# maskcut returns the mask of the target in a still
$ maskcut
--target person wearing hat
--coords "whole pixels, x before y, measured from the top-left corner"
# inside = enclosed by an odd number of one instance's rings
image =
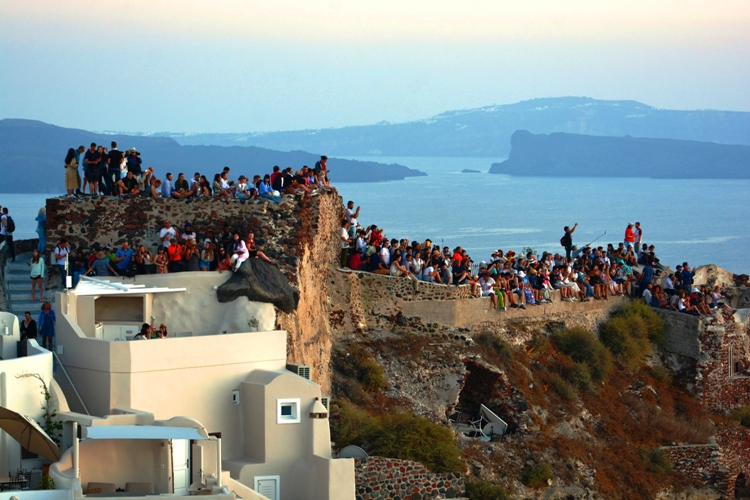
[[[141,169],[142,161],[140,156],[135,147],[131,147],[126,153],[126,165],[128,172],[132,172],[136,177],[142,175],[142,167]]]

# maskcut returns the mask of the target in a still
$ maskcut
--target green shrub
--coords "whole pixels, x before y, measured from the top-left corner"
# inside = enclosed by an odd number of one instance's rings
[[[648,338],[648,330],[645,321],[638,316],[629,317],[619,316],[614,316],[601,324],[599,330],[601,342],[611,351],[614,356],[633,368],[638,367],[651,352],[651,344]]]
[[[513,352],[510,345],[491,332],[483,332],[474,337],[474,340],[480,345],[493,351],[501,358],[505,361],[513,361]]]
[[[655,344],[660,344],[664,338],[664,322],[658,315],[653,308],[640,301],[632,301],[626,305],[616,314],[628,319],[637,317],[641,319],[645,325],[647,331],[648,339]]]
[[[649,370],[649,375],[654,379],[658,381],[663,383],[667,383],[671,382],[672,378],[671,372],[667,369],[663,367],[654,367]]]
[[[345,394],[353,399],[360,399],[356,397],[357,388],[367,393],[376,393],[386,385],[386,381],[383,368],[377,362],[369,351],[363,347],[359,346],[354,346],[345,351],[338,351],[334,353],[333,360],[333,366],[334,370],[345,377],[348,382],[355,381],[350,388],[345,386],[350,384],[344,384]]]
[[[658,448],[654,448],[643,450],[641,453],[642,458],[648,470],[654,473],[663,474],[672,471],[673,465],[666,451]]]
[[[460,457],[461,453],[454,440],[453,433],[448,429],[434,423],[427,418],[403,412],[399,412],[384,415],[381,419],[381,431],[372,442],[378,455],[417,461],[423,464],[433,471],[438,472],[458,471],[463,469],[463,463]]]
[[[750,405],[742,408],[737,409],[731,412],[730,416],[737,421],[742,425],[746,427],[750,427]]]
[[[547,485],[550,478],[552,478],[552,472],[549,464],[543,462],[526,468],[522,472],[521,481],[527,486],[533,488],[539,488]]]
[[[542,335],[536,335],[528,342],[529,348],[529,353],[533,353],[537,355],[542,355],[546,353],[549,347],[549,340],[546,336]]]
[[[474,479],[466,481],[466,494],[470,500],[509,500],[510,498],[508,494],[500,487],[486,480],[478,479]]]
[[[557,395],[564,400],[570,400],[575,399],[576,395],[575,391],[573,389],[568,382],[567,382],[558,375],[555,374],[552,378],[550,382],[550,386]]]
[[[560,351],[567,355],[578,364],[583,364],[587,368],[589,377],[589,386],[591,380],[601,382],[606,380],[612,368],[612,356],[601,342],[590,332],[582,328],[573,328],[553,334],[552,339],[554,343]]]
[[[363,447],[371,454],[420,462],[434,472],[458,471],[463,469],[463,463],[460,458],[460,451],[455,442],[451,431],[424,418],[401,411],[377,416],[372,415],[365,410],[360,410],[343,400],[336,408],[337,414],[331,423],[332,438],[340,448],[352,444]]]
[[[570,383],[572,384],[581,391],[589,393],[595,393],[591,378],[589,368],[586,363],[576,363],[573,367],[570,376]]]

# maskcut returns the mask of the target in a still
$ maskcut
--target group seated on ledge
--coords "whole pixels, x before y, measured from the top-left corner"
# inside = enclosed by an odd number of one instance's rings
[[[383,229],[373,225],[363,227],[358,224],[359,211],[351,200],[346,207],[346,218],[341,220],[341,267],[361,271],[450,286],[469,285],[474,296],[489,296],[493,307],[505,311],[508,307],[525,309],[527,305],[539,305],[552,302],[551,291],[558,290],[562,301],[608,300],[609,296],[626,296],[633,299],[642,298],[648,304],[690,314],[709,315],[719,306],[732,313],[721,301],[721,293],[717,286],[712,294],[693,288],[694,272],[686,261],[666,277],[664,287],[652,283],[661,276],[664,267],[657,258],[654,245],[641,244],[631,239],[634,224],[629,223],[623,241],[593,248],[588,245],[579,248],[570,244],[570,256],[545,251],[539,256],[531,251],[519,256],[513,251],[495,250],[489,259],[476,265],[463,247],[435,247],[429,238],[423,242],[386,238]],[[636,229],[638,235],[643,235],[638,222]],[[567,236],[576,229],[571,230],[566,227]]]

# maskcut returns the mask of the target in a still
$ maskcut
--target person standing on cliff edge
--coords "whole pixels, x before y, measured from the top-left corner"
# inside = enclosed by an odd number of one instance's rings
[[[572,242],[572,234],[576,229],[578,225],[577,221],[571,229],[568,225],[564,227],[565,234],[561,239],[561,245],[565,247],[566,253],[566,258],[570,258],[573,245]]]

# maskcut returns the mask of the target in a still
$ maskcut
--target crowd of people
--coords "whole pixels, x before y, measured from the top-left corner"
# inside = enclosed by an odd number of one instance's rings
[[[280,203],[282,194],[313,195],[319,187],[330,187],[326,156],[322,156],[312,169],[306,165],[295,171],[290,167],[283,169],[276,165],[272,172],[264,175],[254,175],[252,180],[241,174],[236,182],[230,177],[231,169],[226,167],[210,179],[197,171],[188,179],[182,171],[175,177],[172,172],[167,172],[162,180],[158,178],[153,167],[144,168],[140,152],[133,147],[124,152],[118,150],[117,143],[113,141],[110,148],[92,142],[88,150],[82,145],[75,149],[70,147],[64,161],[66,190],[69,197],[84,196],[99,196],[164,198],[184,201],[197,198],[213,198],[227,201],[261,198]]]
[[[665,278],[663,286],[656,283],[662,276],[664,268],[657,256],[655,246],[643,243],[643,231],[639,222],[629,223],[622,241],[596,247],[589,245],[579,248],[573,244],[573,234],[579,225],[565,226],[560,243],[566,252],[544,252],[539,256],[533,251],[517,254],[512,250],[495,250],[488,260],[476,264],[462,247],[438,247],[429,238],[422,242],[405,239],[387,239],[383,229],[373,225],[364,227],[359,223],[360,209],[350,200],[345,209],[346,217],[340,222],[341,266],[355,270],[451,286],[468,285],[474,295],[489,296],[492,306],[504,310],[552,302],[551,291],[558,290],[562,301],[608,300],[609,296],[626,296],[634,299],[641,298],[649,305],[697,315],[709,315],[718,307],[728,308],[722,301],[721,291],[718,287],[709,293],[704,287],[696,288],[693,283],[695,273],[686,261]]]
[[[222,232],[217,235],[210,231],[204,235],[199,235],[194,231],[190,222],[186,222],[181,230],[173,226],[169,220],[165,220],[159,234],[160,243],[154,253],[142,243],[133,249],[127,240],[117,250],[108,245],[102,246],[96,243],[87,251],[82,248],[72,253],[65,238],[61,239],[53,251],[53,257],[62,276],[72,276],[72,283],[74,288],[82,276],[120,276],[131,277],[136,275],[174,273],[186,271],[237,271],[242,263],[248,259],[257,258],[276,266],[275,261],[268,257],[256,244],[254,233],[250,232],[243,236],[237,231],[231,231],[228,224],[224,223]],[[43,276],[43,267],[34,269],[34,265],[43,265],[43,260],[35,250],[32,260],[29,264],[32,268],[32,300],[34,300],[34,276]]]

